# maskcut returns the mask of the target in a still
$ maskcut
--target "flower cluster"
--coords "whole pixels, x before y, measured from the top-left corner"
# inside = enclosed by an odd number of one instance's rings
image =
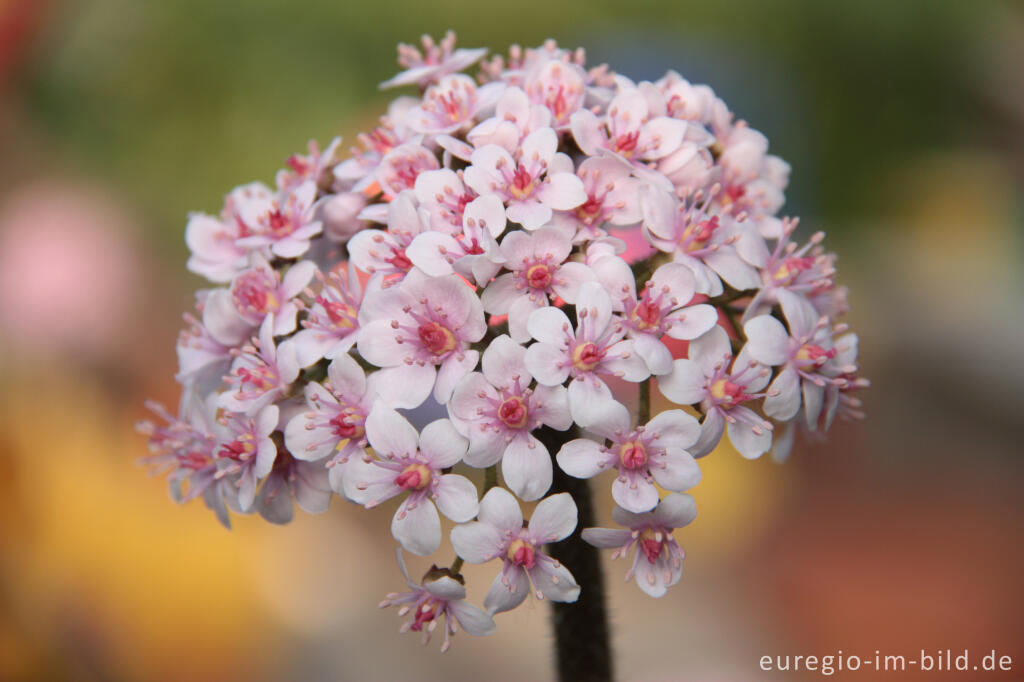
[[[458,627],[483,635],[494,630],[493,615],[516,607],[529,596],[571,603],[583,588],[547,548],[577,532],[593,545],[635,555],[627,576],[655,598],[681,578],[683,552],[672,533],[696,518],[691,490],[702,478],[698,462],[726,437],[743,457],[787,456],[797,431],[818,436],[838,416],[859,417],[857,339],[837,319],[847,309],[845,289],[835,286],[835,256],[823,250],[820,232],[801,244],[795,220],[778,217],[790,169],[768,151],[767,138],[735,117],[709,87],[690,83],[672,71],[656,82],[634,82],[553,43],[486,59],[484,50],[457,49],[450,33],[443,41],[399,48],[400,73],[384,85],[417,85],[420,95],[399,97],[345,159],[338,141],[290,158],[272,186],[254,183],[231,190],[219,215],[192,214],[186,229],[190,270],[210,280],[178,341],[182,399],[176,415],[154,405],[159,421],[143,423],[154,469],[168,473],[174,499],[202,498],[226,526],[231,513],[257,513],[275,524],[290,521],[295,505],[310,513],[324,512],[334,494],[356,505],[394,508],[391,533],[405,553],[433,556],[448,539],[456,556],[451,568],[433,568],[407,592],[385,599],[413,617],[405,627],[429,635],[444,617],[445,650]],[[555,466],[571,477],[590,478],[614,500],[617,529],[577,528],[577,502],[552,486]],[[480,610],[466,602],[461,565],[493,562],[497,573]],[[651,415],[654,388],[676,406]],[[526,524],[520,502],[537,502]],[[420,424],[424,412],[443,418]],[[477,64],[476,78],[461,72]]]

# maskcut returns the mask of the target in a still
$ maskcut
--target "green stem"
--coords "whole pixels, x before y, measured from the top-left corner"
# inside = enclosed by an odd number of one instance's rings
[[[485,494],[497,485],[497,465],[493,465],[486,468],[485,471],[484,487],[483,492]]]
[[[646,424],[649,421],[651,412],[651,383],[650,376],[638,385],[638,409],[637,424],[638,426]]]

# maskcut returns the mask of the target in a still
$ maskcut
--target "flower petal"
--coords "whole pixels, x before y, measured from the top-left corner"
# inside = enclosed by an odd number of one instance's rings
[[[518,532],[522,527],[523,519],[520,506],[513,495],[503,488],[495,487],[486,493],[481,501],[478,519],[483,523],[493,526],[501,532],[507,531]]]
[[[503,540],[501,533],[495,526],[484,522],[471,522],[454,527],[450,534],[450,541],[456,553],[466,561],[470,563],[485,563],[501,553]]]
[[[525,364],[526,348],[512,340],[508,335],[500,335],[490,342],[483,354],[481,368],[484,376],[490,384],[498,388],[503,388],[511,385],[516,378],[520,378],[522,384],[526,386],[531,378]]]
[[[548,599],[555,602],[574,602],[578,599],[581,589],[568,569],[562,564],[550,560],[538,562],[530,571],[530,575],[537,589]]]
[[[365,428],[368,441],[375,451],[382,457],[412,456],[417,452],[419,436],[415,428],[401,415],[395,410],[378,401],[373,407],[366,419]]]
[[[435,552],[441,545],[441,530],[440,519],[436,508],[432,502],[424,496],[410,496],[400,506],[392,520],[391,529],[392,534],[405,550],[420,556],[426,556]]]
[[[683,527],[691,523],[697,516],[696,500],[690,495],[685,493],[672,493],[664,498],[653,513],[654,519],[660,524],[668,528],[674,529]]]
[[[693,456],[685,450],[670,448],[663,455],[657,458],[657,466],[651,466],[651,473],[658,485],[667,490],[678,492],[688,490],[694,487],[700,482],[702,475],[700,468]]]
[[[570,338],[574,338],[571,325],[569,319],[561,309],[551,306],[538,309],[531,314],[527,324],[527,328],[531,336],[539,342],[550,344],[560,347]]]
[[[629,543],[631,539],[631,531],[624,529],[618,529],[596,528],[584,528],[581,534],[583,539],[593,546],[606,549],[617,548],[621,547]]]
[[[781,322],[770,315],[762,315],[749,320],[744,326],[744,331],[748,339],[746,347],[753,358],[759,362],[772,366],[777,366],[783,364],[789,359],[790,344],[790,336]]]
[[[673,368],[671,373],[658,378],[658,388],[665,397],[679,405],[690,405],[698,403],[706,397],[707,391],[705,386],[707,378],[701,365],[690,359],[678,359],[673,362]]]
[[[663,411],[658,414],[647,423],[645,432],[656,437],[656,445],[662,448],[675,448],[686,449],[695,444],[700,435],[700,426],[696,418],[684,411],[672,409]]]
[[[549,490],[552,480],[552,467],[550,455],[545,447],[532,435],[515,438],[507,445],[502,460],[502,474],[507,485],[518,497],[526,501],[538,499]]]
[[[560,386],[569,375],[570,367],[566,357],[566,352],[558,345],[547,343],[535,343],[528,347],[524,360],[529,373],[542,385],[551,386]]]
[[[570,412],[575,422],[584,427],[589,427],[599,422],[604,412],[608,407],[608,403],[613,403],[614,399],[610,390],[604,382],[596,377],[583,375],[575,378],[568,386],[568,396]]]
[[[612,489],[612,496],[616,503],[624,509],[634,513],[643,513],[651,510],[658,504],[659,498],[658,492],[654,485],[646,480],[638,477],[631,480],[620,477],[613,482]]]
[[[555,457],[560,468],[569,475],[578,478],[590,478],[607,470],[608,455],[602,451],[600,444],[590,439],[575,439],[563,445]]]
[[[713,328],[718,322],[718,313],[714,307],[706,304],[699,304],[670,313],[666,318],[671,324],[666,333],[669,337],[685,340],[690,340],[698,338]]]
[[[435,400],[442,404],[448,403],[456,385],[466,376],[475,369],[479,358],[479,352],[475,350],[467,350],[460,354],[451,354],[439,367],[433,393]]]
[[[474,636],[484,636],[492,633],[497,629],[493,618],[480,608],[462,599],[450,602],[449,610],[463,630]]]
[[[787,366],[776,377],[769,388],[769,393],[764,402],[764,413],[769,416],[781,421],[787,421],[793,418],[797,413],[801,404],[800,385],[800,378],[798,373],[793,367]]]
[[[528,526],[530,536],[537,544],[555,542],[559,541],[567,537],[575,530],[577,523],[577,506],[569,493],[559,493],[548,497],[537,504]]]
[[[470,480],[463,476],[454,474],[446,474],[441,477],[435,490],[436,496],[435,502],[440,511],[448,518],[458,523],[462,523],[468,521],[477,515],[479,506],[476,487]]]
[[[496,577],[484,600],[484,608],[492,615],[514,609],[524,601],[530,592],[529,578],[524,570],[517,567],[507,572],[500,572]],[[509,584],[503,582],[508,575]]]
[[[414,363],[410,365],[402,365],[384,368],[372,375],[377,392],[381,400],[389,406],[402,409],[415,408],[422,404],[430,394],[435,382],[437,373],[433,365],[421,365]]]

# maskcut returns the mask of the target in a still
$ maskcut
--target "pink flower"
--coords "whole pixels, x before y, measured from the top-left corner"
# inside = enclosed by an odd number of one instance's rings
[[[786,289],[780,289],[777,294],[789,327],[788,332],[779,320],[769,315],[762,315],[749,320],[743,327],[749,341],[745,347],[754,359],[769,366],[783,367],[771,384],[764,406],[766,415],[784,421],[792,419],[800,409],[802,394],[806,424],[815,425],[823,406],[826,387],[831,384],[841,385],[845,380],[837,378],[840,373],[856,371],[856,366],[838,366],[835,362],[838,352],[834,346],[828,318],[820,315],[806,299]]]
[[[645,234],[652,245],[661,251],[674,254],[675,260],[688,266],[695,274],[697,291],[710,296],[720,295],[723,290],[720,277],[736,290],[757,289],[761,283],[757,269],[740,254],[746,254],[751,260],[758,261],[766,254],[766,247],[758,235],[741,229],[731,219],[710,213],[710,203],[704,192],[698,192],[682,203],[672,194],[647,187],[641,191]],[[709,194],[713,195],[720,189],[715,186]]]
[[[218,405],[232,412],[243,412],[251,416],[285,395],[298,376],[300,368],[296,360],[294,346],[288,341],[277,347],[273,337],[274,315],[269,313],[261,326],[256,346],[248,345],[237,351],[230,373],[227,377],[228,389],[218,397]]]
[[[218,445],[215,399],[199,400],[194,392],[183,394],[180,418],[172,415],[161,405],[148,400],[147,407],[165,422],[162,426],[146,420],[136,425],[136,429],[149,439],[150,456],[140,459],[140,463],[150,468],[154,475],[168,473],[168,485],[171,498],[180,505],[200,496],[208,508],[212,510],[221,524],[230,529],[231,523],[226,500],[238,491],[227,481],[217,478],[216,450]]]
[[[504,89],[497,103],[494,116],[483,121],[467,133],[466,138],[472,146],[466,149],[458,145],[446,144],[440,140],[441,144],[458,158],[468,161],[471,157],[466,155],[466,150],[472,155],[472,147],[479,149],[488,145],[498,145],[512,155],[519,151],[525,138],[533,132],[550,127],[551,115],[547,108],[541,104],[533,103],[522,89],[512,86]]]
[[[655,84],[664,96],[669,113],[675,118],[702,124],[706,124],[710,122],[715,109],[721,102],[715,95],[714,91],[707,85],[694,85],[674,71],[669,71],[663,78],[658,80]]]
[[[635,548],[633,564],[627,572],[626,579],[635,578],[637,585],[650,596],[658,598],[666,594],[667,588],[676,584],[682,576],[682,564],[685,554],[673,536],[673,530],[690,524],[697,516],[695,500],[689,494],[675,493],[668,496],[652,511],[637,515],[619,507],[612,510],[613,521],[627,529],[586,528],[582,532],[583,539],[598,548],[616,548],[612,555],[613,559],[625,556]]]
[[[543,545],[562,540],[574,531],[577,521],[577,506],[568,492],[552,495],[538,503],[529,524],[524,527],[521,509],[514,496],[503,488],[494,487],[480,501],[478,521],[458,526],[451,530],[451,542],[457,554],[470,563],[484,563],[500,556],[503,563],[502,571],[497,575],[484,601],[484,607],[492,614],[511,610],[524,601],[532,586],[538,599],[545,598],[560,602],[576,602],[581,589],[567,568],[541,551]]]
[[[449,420],[443,419],[429,423],[419,435],[409,422],[394,410],[378,402],[371,411],[365,422],[366,436],[377,457],[354,459],[348,465],[344,482],[345,493],[352,500],[369,508],[403,493],[407,495],[395,513],[391,527],[392,536],[408,551],[421,557],[435,552],[441,544],[441,529],[438,509],[455,522],[465,522],[476,516],[478,509],[477,491],[473,483],[461,475],[447,474],[441,471],[457,464],[464,456],[468,443],[455,429]]]
[[[274,255],[287,259],[296,258],[308,251],[311,239],[322,232],[322,223],[313,219],[312,209],[317,192],[317,185],[311,180],[307,180],[293,189],[284,191],[275,196],[255,198],[239,206],[240,217],[253,233],[238,240],[238,244],[250,248],[269,248]]]
[[[505,209],[500,199],[494,195],[486,195],[472,200],[462,211],[462,232],[454,235],[436,231],[423,232],[416,236],[407,249],[407,255],[414,265],[427,274],[433,276],[449,275],[457,272],[467,279],[484,287],[500,269],[505,259],[499,249],[496,239],[504,230],[506,225]]]
[[[581,287],[576,308],[578,323],[575,333],[566,315],[560,308],[546,307],[532,312],[527,325],[529,333],[539,342],[528,347],[525,359],[526,367],[541,385],[559,386],[572,376],[567,392],[572,419],[582,426],[588,426],[601,416],[603,404],[612,400],[611,391],[599,375],[613,375],[636,383],[648,377],[650,373],[642,359],[635,353],[633,340],[622,340],[625,332],[621,325],[613,320],[611,300],[599,283],[589,281]]]
[[[429,171],[438,169],[439,165],[435,154],[417,143],[408,143],[399,146],[389,151],[382,159],[376,170],[375,176],[384,194],[389,197],[394,197],[405,190],[412,190],[419,174]]]
[[[294,154],[287,159],[288,168],[278,171],[276,178],[276,183],[279,190],[286,191],[293,190],[307,181],[311,181],[319,187],[328,187],[333,177],[332,170],[337,161],[337,154],[341,141],[341,137],[334,137],[322,153],[314,140],[310,140],[308,144],[309,155]]]
[[[526,75],[524,90],[533,103],[545,106],[551,114],[552,126],[557,130],[568,129],[571,116],[583,106],[586,92],[585,87],[585,71],[579,66],[560,59],[550,59],[537,62]]]
[[[347,282],[335,271],[325,276],[318,272],[316,274],[322,285],[320,291],[312,296],[313,301],[302,324],[303,328],[291,338],[300,367],[308,367],[325,358],[332,360],[347,353],[356,342],[359,327],[358,314],[362,299],[362,289],[353,265],[349,264]]]
[[[743,317],[744,323],[756,316],[768,313],[774,303],[781,303],[780,292],[784,290],[808,297],[830,290],[834,287],[834,254],[826,254],[820,245],[825,235],[820,231],[813,234],[806,244],[799,246],[791,240],[799,221],[786,219],[782,228],[782,234],[771,253],[766,255],[761,265],[761,282],[757,283],[759,290],[748,306]]]
[[[645,285],[639,298],[636,292],[636,279],[627,263],[613,254],[593,259],[591,266],[616,304],[614,308],[622,314],[621,320],[634,344],[635,351],[644,361],[653,375],[664,375],[672,371],[672,354],[662,341],[663,336],[684,340],[693,340],[717,325],[718,314],[714,307],[704,304],[685,306],[693,299],[696,287],[693,273],[687,266],[680,263],[668,263],[659,267]]]
[[[295,298],[310,282],[317,268],[311,261],[302,261],[289,268],[283,279],[278,271],[274,269],[258,254],[253,254],[253,266],[235,276],[228,289],[216,289],[211,292],[204,303],[203,322],[213,338],[226,345],[237,346],[251,335],[270,314],[274,316],[274,336],[288,335],[295,330],[299,303]]]
[[[390,406],[407,408],[419,406],[432,391],[437,402],[446,403],[459,380],[475,368],[480,353],[469,348],[469,344],[480,340],[487,329],[480,300],[463,280],[456,276],[430,277],[414,270],[398,287],[369,291],[359,312],[361,328],[357,350],[365,360],[381,368],[378,389],[381,396]]]
[[[555,160],[558,141],[556,132],[549,128],[542,128],[526,136],[522,143],[521,154],[517,162],[504,148],[497,145],[487,145],[473,152],[471,166],[464,171],[465,182],[479,194],[497,194],[507,205],[506,213],[509,220],[520,224],[528,230],[538,229],[552,218],[552,210],[570,210],[585,202],[587,198],[582,182],[571,172],[548,172],[549,165]]]
[[[251,417],[233,413],[227,414],[221,423],[223,434],[216,454],[218,466],[216,478],[229,477],[237,487],[237,505],[240,512],[246,513],[253,507],[258,483],[271,472],[277,453],[277,447],[269,435],[278,427],[279,411],[277,405],[268,405]]]
[[[448,569],[433,567],[424,577],[420,585],[409,577],[400,549],[397,553],[399,566],[411,592],[391,593],[380,603],[379,607],[401,606],[398,612],[400,618],[412,613],[412,619],[401,626],[401,632],[423,632],[423,643],[427,644],[438,624],[444,619],[444,642],[441,648],[442,654],[451,647],[451,637],[456,634],[458,627],[475,636],[490,635],[496,628],[493,618],[482,610],[466,601],[466,592],[461,576],[452,576]]]
[[[398,98],[390,104],[386,115],[381,117],[379,125],[370,132],[361,134],[357,137],[361,148],[355,147],[351,149],[352,157],[334,166],[335,189],[361,193],[370,191],[376,181],[375,172],[383,157],[392,150],[416,136],[402,123],[411,107],[415,105],[416,100],[411,98]]]
[[[311,382],[305,386],[305,397],[308,410],[293,417],[284,430],[285,443],[288,449],[298,460],[318,462],[327,458],[325,464],[328,469],[331,488],[342,495],[345,466],[353,457],[365,456],[365,422],[376,396],[372,377],[369,382],[363,371],[351,356],[343,354],[335,358],[327,368],[328,380],[323,383]]]
[[[778,157],[767,154],[768,140],[762,133],[750,128],[743,120],[734,124],[730,121],[726,126],[716,126],[716,136],[721,152],[717,163],[721,171],[719,178],[724,190],[713,199],[723,212],[735,216],[745,213],[765,238],[778,238],[781,234],[782,222],[775,216],[785,201],[783,191],[788,183],[789,165]]]
[[[367,205],[367,198],[363,194],[355,192],[341,192],[337,194],[327,195],[317,202],[316,207],[317,213],[324,227],[324,236],[333,242],[344,243],[361,230],[367,227],[367,222],[358,217]]]
[[[530,340],[526,322],[533,311],[550,303],[553,296],[575,304],[582,283],[597,280],[594,274],[585,264],[566,261],[572,249],[572,243],[557,229],[544,227],[532,233],[520,231],[511,232],[502,240],[501,253],[504,264],[511,272],[499,276],[483,290],[481,297],[485,312],[497,315],[508,315],[509,331],[512,338],[520,342]]]
[[[174,416],[161,405],[153,401],[147,401],[146,407],[165,423],[159,425],[147,419],[137,425],[137,430],[147,437],[151,456],[141,459],[140,463],[150,468],[153,474],[158,475],[170,472],[168,481],[172,499],[179,503],[185,502],[201,494],[215,480],[216,468],[215,454],[217,441],[213,431],[212,413],[200,401],[183,401],[183,413],[181,418]]]
[[[638,177],[664,190],[672,190],[672,184],[661,174],[648,165],[674,153],[682,144],[687,131],[686,122],[652,112],[650,98],[657,92],[651,87],[622,89],[608,105],[607,114],[600,118],[589,110],[583,109],[572,115],[571,130],[576,141],[582,151],[589,156],[597,156],[604,150],[631,166]]]
[[[456,428],[469,439],[469,449],[465,457],[466,464],[477,467],[489,467],[501,461],[504,481],[522,500],[537,500],[549,489],[552,478],[551,456],[547,449],[531,432],[545,424],[559,430],[566,430],[571,424],[565,388],[561,386],[529,388],[533,378],[527,369],[524,360],[526,349],[503,334],[493,340],[482,356],[482,373],[470,373],[458,384],[449,403],[449,410]]]
[[[430,36],[425,35],[420,39],[423,47],[422,52],[413,46],[405,44],[398,45],[398,64],[406,69],[380,85],[381,89],[413,84],[424,86],[436,81],[445,75],[463,70],[482,58],[488,51],[484,48],[455,48],[456,37],[454,32],[448,31],[440,43],[435,43]]]
[[[247,212],[244,207],[251,203],[262,205],[272,197],[272,191],[260,182],[237,187],[226,197],[225,205],[220,218],[198,213],[190,214],[185,233],[185,239],[191,254],[187,266],[189,270],[214,282],[222,283],[227,282],[248,265],[248,259],[251,248],[240,244],[238,240],[251,236],[255,227],[247,224],[244,217]]]
[[[770,448],[772,425],[742,403],[765,396],[759,392],[768,382],[771,371],[751,358],[746,346],[734,361],[728,337],[724,329],[717,326],[689,344],[689,359],[674,360],[672,373],[659,378],[658,386],[663,395],[679,405],[699,405],[704,414],[699,441],[689,450],[697,458],[711,452],[720,440],[727,423],[730,440],[740,454],[749,459],[757,458]]]
[[[428,213],[430,230],[456,235],[464,230],[464,210],[478,195],[464,185],[461,171],[457,172],[444,168],[439,170],[425,171],[417,176],[414,188],[415,196],[420,207]],[[504,229],[504,215],[501,220]]]
[[[176,348],[178,360],[178,373],[174,376],[177,381],[186,387],[195,386],[203,393],[217,388],[223,375],[229,370],[231,362],[231,347],[216,340],[200,320],[191,314],[186,313],[183,317],[188,327],[179,333]],[[207,296],[201,292],[197,297],[196,312],[201,316]]]
[[[405,277],[413,265],[406,253],[406,249],[417,235],[427,229],[417,209],[412,192],[406,192],[401,194],[387,206],[388,231],[378,230],[363,230],[352,237],[347,244],[348,251],[351,262],[362,271],[372,274],[381,273],[386,283],[393,284]]]
[[[687,449],[696,444],[700,433],[700,426],[695,418],[681,410],[664,410],[646,424],[632,428],[628,410],[618,402],[607,403],[601,418],[587,429],[602,438],[602,442],[585,438],[573,440],[563,446],[556,457],[559,466],[567,473],[578,478],[590,478],[612,468],[619,472],[612,486],[612,496],[618,505],[631,512],[638,513],[649,511],[658,504],[659,493],[654,483],[670,491],[686,491],[699,483],[701,475],[698,465]]]
[[[622,227],[638,223],[641,219],[639,192],[642,183],[631,176],[630,169],[614,159],[602,158],[587,158],[576,171],[582,182],[588,199],[571,211],[556,211],[552,220],[553,224],[575,236],[573,240],[577,242],[599,238],[605,234],[601,228],[606,224]]]
[[[409,128],[419,133],[432,135],[443,134],[453,134],[472,125],[477,115],[484,111],[493,108],[504,87],[502,83],[489,83],[478,88],[472,78],[462,74],[443,76],[437,83],[428,87],[420,104],[411,108],[407,114],[406,123]]]

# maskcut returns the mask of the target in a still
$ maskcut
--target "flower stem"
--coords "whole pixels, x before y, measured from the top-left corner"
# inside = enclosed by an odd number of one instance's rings
[[[637,424],[638,426],[646,424],[650,420],[651,406],[651,383],[650,376],[638,385],[638,411]]]
[[[598,550],[584,541],[581,536],[582,528],[595,526],[593,502],[588,481],[571,477],[554,466],[552,493],[569,492],[573,498],[579,511],[577,529],[568,538],[549,547],[549,554],[564,564],[572,573],[581,587],[580,598],[574,603],[552,603],[552,620],[555,637],[557,676],[558,682],[611,682],[613,676],[608,617],[605,602],[604,583]],[[567,442],[579,436],[576,428],[562,432],[544,426],[535,433],[553,455]]]
[[[485,469],[485,476],[483,493],[486,494],[489,490],[497,485],[497,465],[493,465]]]

